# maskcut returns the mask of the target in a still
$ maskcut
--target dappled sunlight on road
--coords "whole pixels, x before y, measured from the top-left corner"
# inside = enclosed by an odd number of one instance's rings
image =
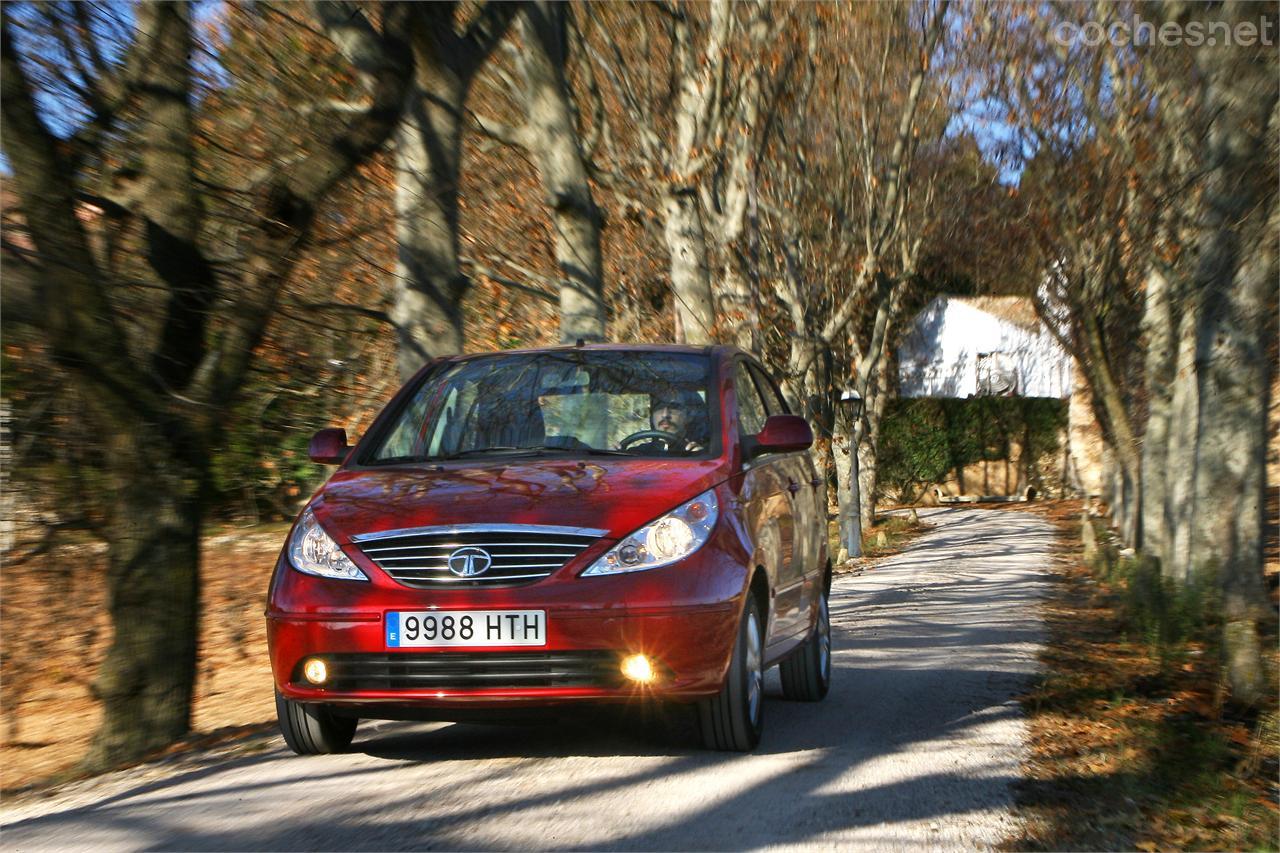
[[[908,549],[864,575],[837,579],[832,598],[835,673],[832,692],[822,704],[783,701],[775,672],[769,674],[765,738],[751,756],[704,752],[696,744],[696,728],[684,709],[585,712],[533,725],[363,723],[350,754],[309,758],[289,756],[277,738],[261,736],[227,748],[116,774],[62,792],[48,801],[13,804],[3,812],[6,845],[36,850],[74,844],[117,849],[399,849],[416,848],[721,849],[811,845],[875,849],[900,846],[985,847],[1013,834],[1009,787],[1018,778],[1023,728],[1014,695],[1033,669],[1040,624],[1035,609],[1050,531],[1032,515],[947,509],[930,519],[936,526]]]

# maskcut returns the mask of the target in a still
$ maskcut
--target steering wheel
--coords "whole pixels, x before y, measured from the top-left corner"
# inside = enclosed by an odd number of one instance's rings
[[[643,430],[632,433],[621,440],[618,445],[620,450],[625,450],[631,444],[647,439],[658,439],[664,441],[668,447],[668,452],[676,444],[681,441],[678,435],[665,431],[649,429],[651,430]]]

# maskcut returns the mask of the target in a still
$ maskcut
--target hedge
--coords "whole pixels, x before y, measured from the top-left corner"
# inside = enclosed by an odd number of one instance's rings
[[[1028,444],[1031,459],[1039,460],[1059,449],[1059,438],[1067,422],[1067,401],[1054,398],[999,397],[974,397],[965,399],[939,398],[902,398],[889,401],[882,421],[878,451],[878,480],[881,490],[893,490],[907,498],[932,484],[945,481],[950,473],[975,462],[1010,460],[1012,444]],[[1043,475],[1033,468],[1031,479],[1034,483]]]

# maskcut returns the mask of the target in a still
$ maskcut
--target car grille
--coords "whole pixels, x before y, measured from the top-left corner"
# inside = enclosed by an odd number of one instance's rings
[[[352,537],[357,547],[391,577],[404,585],[419,588],[509,586],[531,583],[546,577],[573,559],[606,532],[602,530],[531,525],[460,525],[449,527],[412,529],[363,534]]]
[[[324,656],[330,670],[326,688],[338,691],[379,690],[554,687],[614,687],[622,683],[619,667],[620,655],[612,651],[568,651],[527,653],[454,653],[343,654]],[[294,680],[302,684],[300,671]]]

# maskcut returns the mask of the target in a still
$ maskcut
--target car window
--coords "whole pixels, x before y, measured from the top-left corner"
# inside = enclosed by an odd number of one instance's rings
[[[458,445],[459,436],[473,416],[476,401],[479,391],[478,385],[473,382],[449,388],[442,399],[437,417],[428,422],[424,421],[424,427],[429,427],[431,431],[426,438],[426,452],[433,456],[441,453],[443,448]]]
[[[408,456],[414,453],[419,436],[418,432],[429,401],[425,396],[419,396],[412,400],[404,416],[397,423],[383,443],[383,452],[387,458]]]
[[[758,387],[763,397],[766,411],[769,416],[789,413],[785,401],[776,385],[768,375],[755,364],[750,364],[750,373],[755,379]]]
[[[380,442],[364,458],[365,464],[414,462],[490,453],[621,453],[638,456],[704,455],[713,452],[713,407],[708,405],[711,362],[705,354],[634,351],[585,351],[529,353],[461,361],[426,379],[394,417]]]
[[[764,406],[755,384],[748,373],[745,362],[738,362],[735,368],[735,389],[737,398],[740,427],[744,435],[755,435],[763,429],[765,414]]]

